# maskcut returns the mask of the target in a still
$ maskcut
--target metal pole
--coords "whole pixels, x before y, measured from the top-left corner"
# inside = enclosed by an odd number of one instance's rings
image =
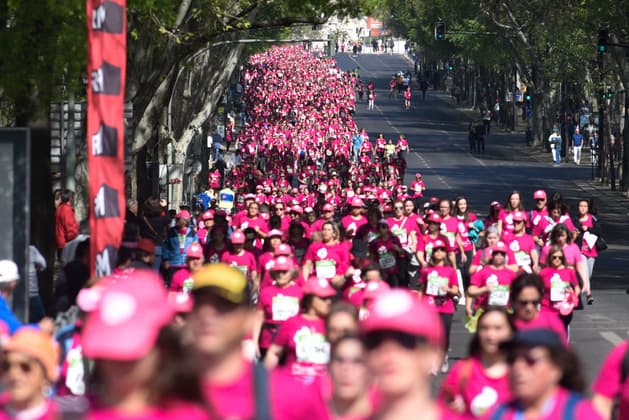
[[[512,109],[513,113],[512,118],[512,131],[515,131],[517,122],[516,121],[516,97],[515,93],[517,85],[517,69],[514,63],[513,70],[513,80],[512,93]]]
[[[64,174],[64,180],[65,188],[74,191],[75,189],[75,179],[76,157],[76,152],[75,129],[74,131],[75,123],[75,99],[74,94],[70,91],[68,101],[68,127],[66,139],[66,150]],[[63,103],[62,108],[63,110]]]

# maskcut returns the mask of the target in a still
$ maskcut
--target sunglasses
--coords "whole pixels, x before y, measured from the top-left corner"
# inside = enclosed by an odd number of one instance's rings
[[[506,254],[504,252],[496,251],[498,252],[494,252],[493,251],[492,256],[501,255],[504,257]]]
[[[517,304],[521,305],[522,306],[526,306],[531,305],[536,306],[540,304],[540,300],[517,300]]]
[[[285,209],[282,207],[276,207],[275,210],[278,211],[282,211]]]
[[[518,351],[508,354],[506,360],[508,365],[513,365],[518,359],[522,359],[529,368],[534,366],[543,360],[547,358],[547,356],[534,356],[528,352],[524,351]]]
[[[553,260],[557,259],[562,260],[564,259],[563,255],[552,255],[551,258]]]
[[[401,206],[395,206],[394,209],[399,210],[403,210],[403,207]]]
[[[412,350],[416,348],[421,344],[427,343],[424,338],[401,332],[395,331],[377,331],[372,333],[367,334],[365,338],[365,345],[368,350],[373,350],[381,346],[386,341],[394,341],[405,349]]]
[[[7,360],[6,360],[2,362],[2,372],[7,373],[11,371],[14,367],[17,367],[20,371],[20,372],[24,374],[28,374],[32,372],[33,368],[33,362],[22,362],[12,363]]]

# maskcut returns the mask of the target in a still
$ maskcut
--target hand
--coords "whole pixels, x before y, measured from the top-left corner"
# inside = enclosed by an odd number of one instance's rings
[[[461,252],[461,263],[464,264],[467,262],[467,254],[466,256],[465,252]]]
[[[492,284],[488,284],[485,286],[488,292],[492,292],[494,288],[494,285]]]
[[[466,407],[465,403],[463,399],[460,395],[457,395],[454,399],[449,405],[450,408],[454,411],[458,413],[464,413],[466,409]]]

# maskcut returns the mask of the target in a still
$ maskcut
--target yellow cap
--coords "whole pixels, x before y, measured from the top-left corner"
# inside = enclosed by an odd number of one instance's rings
[[[222,263],[205,264],[204,266],[191,275],[194,282],[193,289],[194,292],[206,288],[218,296],[229,301],[238,304],[246,303],[248,298],[247,287],[247,280],[244,274],[236,268]]]

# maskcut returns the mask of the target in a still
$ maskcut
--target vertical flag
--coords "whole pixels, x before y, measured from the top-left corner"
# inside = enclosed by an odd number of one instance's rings
[[[117,251],[122,239],[125,212],[124,175],[124,108],[126,65],[126,0],[86,0],[88,39],[88,55],[87,124],[90,234],[91,274],[100,277],[111,274],[115,266]]]

